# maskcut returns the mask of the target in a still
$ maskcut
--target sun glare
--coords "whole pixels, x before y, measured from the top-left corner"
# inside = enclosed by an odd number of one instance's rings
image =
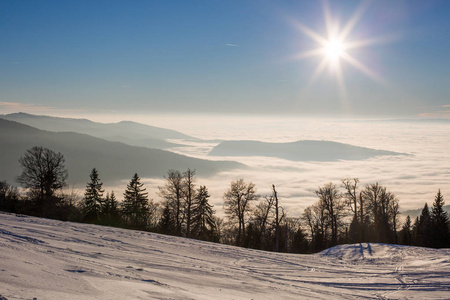
[[[335,75],[337,79],[341,95],[345,97],[345,88],[343,70],[343,63],[350,65],[360,71],[367,76],[377,81],[382,82],[381,78],[374,72],[357,59],[354,51],[359,48],[366,47],[373,44],[378,44],[387,41],[387,38],[368,38],[360,40],[350,40],[350,34],[366,10],[368,3],[363,1],[352,16],[341,28],[336,18],[332,17],[328,2],[325,1],[323,7],[326,30],[326,34],[322,35],[303,25],[293,20],[294,25],[301,31],[317,43],[319,47],[301,53],[296,56],[297,59],[302,59],[310,57],[322,57],[311,77],[310,84],[318,78],[325,70],[327,66],[331,73]]]
[[[344,51],[344,43],[341,41],[337,39],[333,39],[328,41],[323,50],[324,50],[326,56],[331,60],[336,60],[340,58]]]

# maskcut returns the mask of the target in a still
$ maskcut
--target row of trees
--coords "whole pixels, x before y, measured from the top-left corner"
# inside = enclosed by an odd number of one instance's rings
[[[120,226],[135,229],[156,231],[160,233],[197,238],[207,240],[218,241],[216,236],[214,211],[209,203],[209,192],[205,186],[195,187],[195,171],[189,169],[184,173],[174,170],[169,170],[165,186],[159,188],[160,194],[164,200],[163,203],[156,204],[148,198],[148,194],[138,174],[134,174],[123,195],[124,199],[120,204],[117,200],[113,191],[104,197],[103,183],[100,181],[98,171],[94,168],[89,176],[91,180],[87,183],[83,199],[80,204],[80,208],[83,222]]]
[[[439,190],[432,205],[431,209],[425,204],[420,215],[415,220],[413,225],[410,218],[408,215],[401,229],[400,234],[402,244],[409,245],[416,245],[426,247],[442,248],[446,247],[450,247],[449,222],[449,216],[444,210],[444,200],[440,190]]]
[[[210,195],[205,185],[196,186],[195,171],[189,169],[184,172],[169,169],[163,186],[159,187],[158,193],[162,201],[157,203],[150,199],[138,174],[134,175],[123,194],[123,201],[119,202],[113,192],[105,192],[97,169],[93,168],[82,199],[78,199],[75,192],[65,193],[61,192],[67,178],[63,155],[42,147],[32,147],[19,160],[23,170],[17,180],[28,192],[22,196],[16,188],[0,181],[0,210],[66,220],[77,221],[151,231],[167,234],[225,243],[265,250],[302,253],[318,251],[342,243],[371,242],[396,243],[433,247],[450,247],[448,214],[443,210],[444,200],[439,190],[431,211],[425,206],[420,217],[412,224],[409,215],[399,232],[399,201],[393,193],[377,183],[360,186],[358,179],[343,179],[339,187],[329,182],[315,191],[319,201],[305,209],[300,217],[289,217],[280,203],[277,191],[273,184],[270,195],[258,196],[255,184],[239,179],[232,182],[223,197],[226,218],[218,218],[209,200]]]
[[[377,183],[367,185],[360,190],[358,179],[342,179],[342,192],[335,184],[329,183],[318,189],[316,193],[319,199],[315,204],[305,209],[302,219],[307,226],[311,238],[312,248],[318,250],[345,242],[367,242],[398,243],[397,232],[397,228],[399,221],[399,202],[395,195],[382,186]],[[347,225],[350,217],[350,224]]]

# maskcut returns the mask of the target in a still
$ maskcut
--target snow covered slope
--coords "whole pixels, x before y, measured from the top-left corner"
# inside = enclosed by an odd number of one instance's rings
[[[361,298],[418,299],[450,299],[450,249],[441,250],[380,244],[344,245],[335,247],[314,255],[278,254],[143,232],[6,214],[0,214],[0,295],[8,299],[215,299],[353,299]]]

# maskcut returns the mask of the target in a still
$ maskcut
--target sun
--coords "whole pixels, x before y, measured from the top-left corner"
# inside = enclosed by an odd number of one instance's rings
[[[344,42],[338,39],[331,39],[326,43],[323,49],[324,53],[329,59],[334,61],[340,59],[341,56],[344,52],[345,47]]]
[[[372,37],[356,40],[351,40],[350,35],[367,8],[368,2],[364,0],[348,21],[340,28],[339,23],[331,14],[328,2],[325,1],[323,7],[326,30],[326,34],[320,34],[298,22],[294,20],[290,21],[304,34],[308,36],[318,44],[317,48],[301,52],[295,57],[298,59],[303,59],[311,57],[319,57],[320,59],[317,67],[312,74],[310,82],[311,83],[321,76],[327,67],[330,71],[337,79],[339,86],[341,92],[345,93],[344,74],[343,69],[345,65],[349,65],[363,73],[365,75],[382,83],[381,79],[377,74],[356,58],[355,52],[359,48],[366,47],[373,44],[385,43],[391,39],[387,37]]]

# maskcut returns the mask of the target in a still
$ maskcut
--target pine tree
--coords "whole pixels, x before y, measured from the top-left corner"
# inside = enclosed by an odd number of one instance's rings
[[[418,246],[419,244],[418,229],[419,231],[419,217],[417,216],[413,224],[412,229],[412,236],[411,245],[413,245]]]
[[[306,234],[301,227],[298,227],[294,234],[292,242],[292,252],[297,253],[307,253],[308,251],[309,245]]]
[[[103,204],[102,209],[101,215],[102,223],[106,225],[119,225],[120,221],[119,206],[118,201],[117,201],[113,190],[110,195],[108,192],[107,194]]]
[[[215,228],[215,220],[214,215],[215,211],[211,208],[213,207],[207,202],[210,196],[206,187],[201,185],[199,189],[198,189],[192,205],[192,217],[193,235],[198,238],[204,240],[213,240]]]
[[[411,219],[409,215],[408,215],[404,224],[400,232],[401,242],[401,244],[406,245],[411,245],[412,243],[412,231],[411,227],[412,227],[411,223]]]
[[[446,211],[442,210],[445,203],[442,195],[440,189],[435,198],[431,212],[431,246],[438,248],[449,247],[449,217]]]
[[[124,193],[124,200],[122,204],[122,213],[124,218],[128,225],[133,228],[140,229],[145,229],[147,225],[149,216],[149,207],[148,194],[140,181],[140,178],[136,172],[128,185],[126,190]]]
[[[162,212],[162,214],[157,226],[158,233],[159,232],[163,234],[167,234],[171,235],[176,233],[177,231],[173,216],[172,215],[172,211],[169,202],[166,202],[166,203]]]
[[[84,221],[91,222],[98,222],[100,218],[100,214],[102,209],[103,199],[103,195],[104,191],[102,188],[103,183],[102,183],[99,178],[98,172],[95,167],[91,172],[90,177],[91,181],[87,183],[85,192],[84,196],[83,207]]]
[[[417,245],[425,247],[430,247],[431,245],[431,236],[432,222],[429,210],[427,203],[425,203],[424,207],[422,210],[417,227],[417,232],[416,241]]]

